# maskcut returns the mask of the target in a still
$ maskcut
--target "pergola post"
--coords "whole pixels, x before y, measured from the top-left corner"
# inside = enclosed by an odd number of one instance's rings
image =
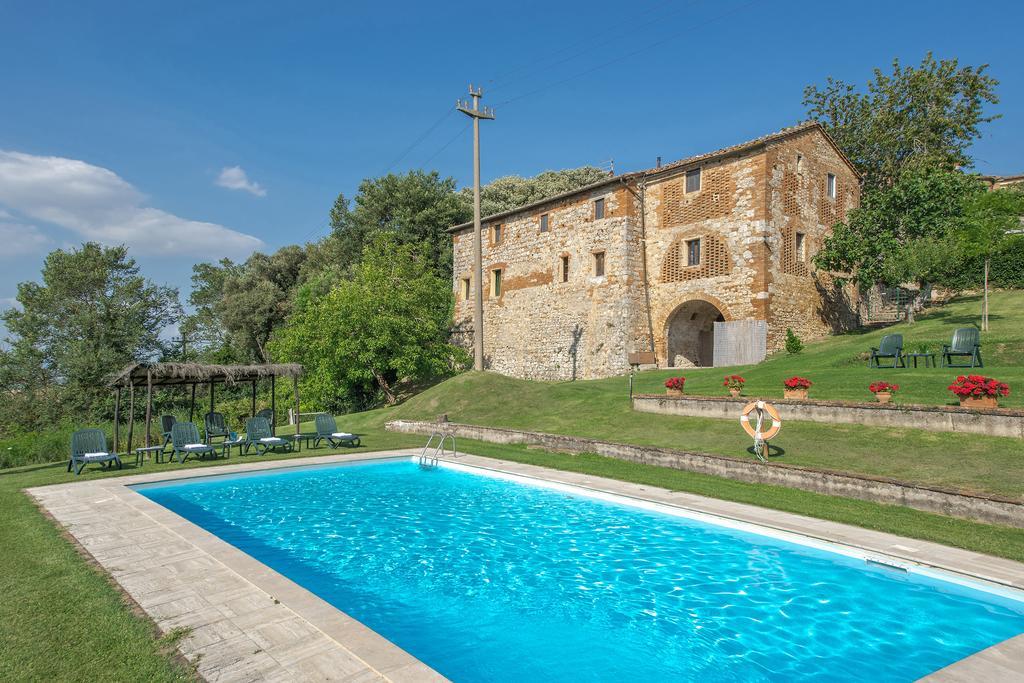
[[[271,408],[273,416],[271,422],[272,434],[276,436],[276,376],[272,374],[271,377]]]
[[[127,449],[126,453],[130,454],[132,451],[134,426],[134,397],[135,389],[134,378],[129,375],[129,422],[127,444]]]
[[[252,381],[251,392],[251,417],[256,417],[256,402],[257,386],[257,382],[255,379]]]
[[[119,427],[121,398],[122,396],[122,389],[119,385],[116,389],[116,395],[114,415],[114,452],[119,454],[120,438],[120,431]]]
[[[215,412],[215,403],[214,388],[215,382],[211,377],[210,382],[210,407],[208,412],[211,413]]]
[[[196,392],[197,384],[193,382],[191,386],[191,399],[189,417],[189,422],[194,422],[194,412],[196,400]]]
[[[301,433],[300,403],[298,377],[293,377],[293,382],[295,406],[295,413],[296,417],[295,422],[295,433],[298,437]]]
[[[151,446],[151,429],[152,407],[152,373],[150,369],[147,369],[147,393],[146,416],[146,429],[145,444],[147,448]]]

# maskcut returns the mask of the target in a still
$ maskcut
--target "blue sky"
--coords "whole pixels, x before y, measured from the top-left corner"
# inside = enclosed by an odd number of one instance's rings
[[[999,114],[973,149],[979,171],[998,174],[1024,173],[1024,52],[1020,48],[1021,3],[992,1],[977,11],[955,2],[698,1],[445,3],[294,2],[62,2],[5,0],[0,9],[0,308],[16,294],[16,282],[36,278],[46,251],[91,239],[127,243],[149,277],[187,291],[191,264],[314,239],[325,234],[327,212],[339,191],[351,196],[362,178],[425,166],[470,183],[470,140],[463,115],[450,112],[469,82],[480,83],[499,118],[484,125],[484,179],[615,160],[616,171],[633,170],[753,138],[803,119],[802,88],[831,76],[861,83],[895,57],[915,65],[928,49],[966,64],[990,63],[990,73],[1001,80]]]

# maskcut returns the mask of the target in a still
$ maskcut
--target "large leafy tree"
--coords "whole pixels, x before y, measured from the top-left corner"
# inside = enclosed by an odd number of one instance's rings
[[[608,178],[608,172],[592,166],[585,166],[561,171],[546,171],[534,177],[506,176],[495,179],[481,188],[481,210],[483,216],[510,210],[594,183]],[[460,197],[466,206],[468,214],[472,212],[473,188],[464,188],[460,193]]]
[[[982,316],[982,330],[988,330],[989,318],[989,275],[992,258],[1011,234],[1021,229],[1024,213],[1024,191],[1019,187],[997,189],[991,192],[977,193],[965,197],[963,223],[963,228],[957,232],[961,247],[967,256],[982,256],[984,263],[983,285],[984,297]]]
[[[301,303],[272,344],[276,356],[282,360],[302,363],[307,371],[303,381],[305,395],[321,410],[361,409],[381,399],[390,404],[397,401],[403,388],[449,372],[466,361],[465,352],[449,343],[452,306],[450,281],[437,273],[431,257],[431,244],[419,245],[402,242],[393,232],[381,232],[369,238],[358,265],[352,271],[350,279],[341,280],[323,297],[298,296]]]
[[[0,358],[0,374],[14,408],[40,422],[59,413],[74,418],[96,417],[109,402],[105,378],[134,359],[157,359],[166,349],[160,335],[166,327],[178,321],[181,312],[176,290],[154,284],[140,275],[139,268],[123,246],[105,247],[89,242],[78,249],[52,251],[46,258],[40,282],[25,282],[18,284],[18,308],[9,309],[1,316],[9,332],[7,351]]]
[[[937,60],[929,52],[918,66],[904,66],[894,59],[890,74],[875,68],[873,79],[863,88],[829,77],[824,86],[810,85],[804,90],[804,101],[809,117],[821,122],[865,177],[866,189],[892,185],[905,171],[917,168],[938,168],[947,170],[970,166],[972,162],[967,150],[972,142],[979,137],[981,125],[997,117],[986,113],[986,106],[998,103],[996,88],[998,81],[987,74],[987,66],[961,66],[956,59]]]

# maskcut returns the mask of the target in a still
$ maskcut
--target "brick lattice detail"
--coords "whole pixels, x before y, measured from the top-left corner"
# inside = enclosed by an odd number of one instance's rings
[[[698,192],[689,195],[685,193],[684,177],[667,182],[664,187],[662,227],[671,227],[713,218],[727,217],[734,209],[735,178],[724,168],[703,168],[701,181],[702,189]]]
[[[662,263],[661,281],[665,283],[678,282],[727,275],[731,270],[731,258],[724,238],[719,235],[694,235],[677,239],[671,244]],[[701,238],[701,263],[697,266],[687,266],[686,241]]]
[[[783,245],[781,263],[782,271],[786,274],[798,276],[806,276],[810,274],[807,265],[804,261],[799,260],[796,248],[796,230],[790,226],[782,229],[782,237]],[[811,245],[808,241],[804,244],[805,254],[809,257],[811,250]],[[805,235],[804,239],[809,241],[809,237]]]
[[[847,206],[853,206],[853,192],[848,188],[839,187],[836,199],[830,199],[827,195],[827,179],[823,176],[820,183],[819,208],[819,221],[823,224],[830,227],[840,220],[844,220],[846,216]]]
[[[782,207],[785,214],[794,217],[801,217],[800,205],[797,195],[799,188],[799,180],[797,174],[791,171],[785,171],[782,183]]]

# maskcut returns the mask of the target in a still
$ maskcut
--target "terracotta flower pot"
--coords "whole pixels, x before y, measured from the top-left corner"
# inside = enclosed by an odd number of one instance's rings
[[[969,397],[960,397],[960,406],[973,409],[981,409],[998,408],[998,398],[993,396],[985,396],[979,397],[969,396]]]
[[[876,398],[879,403],[886,404],[891,402],[892,396],[891,392],[876,392],[875,395]]]
[[[739,397],[741,393],[741,389],[737,388],[730,388],[729,391],[731,397],[735,398]]]
[[[670,389],[666,388],[666,394],[669,396],[682,396],[684,392],[679,389]]]
[[[784,398],[788,399],[805,400],[808,398],[808,389],[784,389]]]

